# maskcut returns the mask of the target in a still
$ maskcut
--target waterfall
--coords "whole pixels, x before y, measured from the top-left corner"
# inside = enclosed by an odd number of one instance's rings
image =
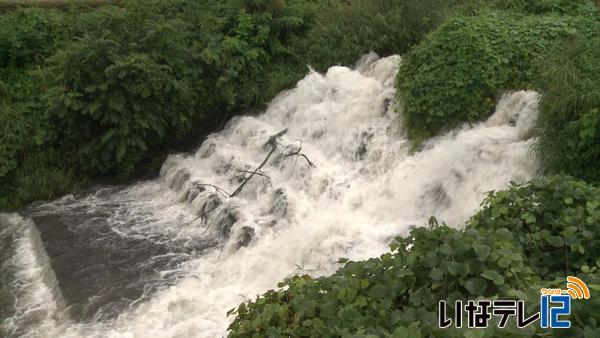
[[[210,135],[195,153],[170,155],[164,164],[159,178],[121,187],[107,187],[85,194],[67,196],[56,201],[34,205],[23,213],[41,227],[51,218],[81,238],[73,248],[62,248],[90,266],[88,284],[63,286],[61,276],[71,273],[61,264],[53,263],[66,300],[75,299],[74,303],[104,300],[77,321],[54,317],[54,328],[31,326],[28,332],[31,336],[96,337],[218,337],[226,334],[229,321],[226,311],[276,286],[278,281],[299,272],[317,276],[335,272],[338,258],[364,259],[382,254],[393,237],[407,233],[410,228],[425,225],[432,214],[451,226],[459,227],[476,211],[488,191],[506,188],[511,181],[524,182],[534,177],[539,166],[530,154],[532,129],[537,112],[538,94],[530,91],[510,92],[502,97],[493,116],[481,123],[464,126],[425,142],[421,151],[413,154],[402,127],[394,84],[401,58],[397,56],[382,58],[370,53],[353,68],[333,67],[323,74],[312,71],[292,89],[278,95],[262,115],[234,117],[221,132]],[[105,263],[103,259],[86,257],[99,248],[107,252],[129,250],[124,256],[98,270],[126,271],[118,283],[92,269],[95,263]],[[264,166],[244,186],[239,195],[229,197],[268,156],[273,147],[268,140],[277,134],[275,149]],[[96,297],[67,297],[67,287],[94,290]],[[119,301],[106,296],[124,288],[132,291],[130,298],[119,296]],[[46,226],[41,235],[54,229]],[[51,257],[57,251],[47,247]]]

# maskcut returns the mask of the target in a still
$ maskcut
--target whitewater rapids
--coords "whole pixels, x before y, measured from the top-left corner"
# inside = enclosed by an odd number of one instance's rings
[[[124,187],[107,187],[85,195],[67,196],[57,201],[35,205],[23,217],[40,218],[51,214],[78,215],[72,230],[82,229],[106,250],[122,250],[122,246],[112,244],[123,240],[147,242],[162,248],[158,254],[142,255],[138,267],[148,267],[140,286],[141,296],[124,304],[107,301],[85,319],[78,320],[68,313],[67,291],[61,285],[61,274],[57,272],[59,289],[44,271],[58,268],[32,245],[35,235],[30,228],[15,236],[11,253],[15,268],[18,279],[13,286],[19,310],[1,324],[7,334],[43,337],[223,337],[232,318],[225,315],[228,310],[276,286],[278,281],[296,273],[331,274],[338,268],[337,260],[342,257],[358,260],[377,256],[385,252],[393,236],[406,234],[411,227],[424,226],[432,215],[452,226],[460,227],[478,208],[487,191],[505,189],[511,181],[526,182],[537,174],[538,166],[530,152],[539,96],[530,90],[506,93],[500,100],[493,116],[479,124],[467,125],[428,141],[422,151],[412,154],[397,112],[394,84],[401,58],[397,56],[379,58],[372,54],[363,58],[354,68],[333,67],[323,74],[312,71],[292,89],[277,96],[262,115],[236,117],[220,132],[210,135],[195,153],[171,155],[163,166],[159,178]],[[268,138],[286,129],[286,133],[278,139],[278,148],[258,175],[254,176],[236,197],[226,198],[268,155]],[[3,215],[2,223],[30,222],[15,215]],[[285,156],[295,152],[303,153],[315,166],[301,156]],[[28,315],[27,305],[42,315]]]

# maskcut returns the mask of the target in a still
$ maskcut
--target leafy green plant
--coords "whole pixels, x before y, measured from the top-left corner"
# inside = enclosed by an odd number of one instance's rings
[[[539,275],[546,279],[585,272],[599,263],[600,251],[600,187],[594,186],[570,177],[553,176],[535,180],[521,186],[513,185],[511,189],[494,193],[490,193],[482,208],[466,225],[470,228],[481,230],[504,228],[510,229],[516,240],[524,249],[529,265]]]
[[[191,79],[186,76],[187,54],[185,37],[180,34],[183,24],[176,20],[168,20],[157,17],[138,18],[119,14],[122,9],[112,8],[108,14],[114,20],[120,18],[131,25],[121,24],[122,31],[114,31],[104,36],[85,36],[70,43],[51,58],[47,69],[48,89],[44,96],[48,116],[61,135],[60,148],[72,151],[76,164],[90,174],[112,172],[128,173],[150,148],[165,141],[168,136],[176,136],[190,128],[194,105],[194,94]]]
[[[591,38],[581,35],[565,39],[555,47],[555,53],[551,54],[540,66],[543,70],[539,85],[543,90],[537,127],[539,136],[539,141],[534,148],[547,173],[566,173],[593,182],[600,182],[600,122],[600,56],[597,52],[600,48],[600,40],[597,35],[591,34]]]
[[[337,64],[352,65],[364,54],[371,52],[375,52],[383,56],[403,53],[421,40],[424,35],[439,25],[450,10],[459,1],[421,0],[358,0],[350,2],[333,0],[331,6],[325,7],[308,34],[297,41],[294,49],[303,64],[308,64],[320,71],[324,71],[329,67]]]
[[[0,82],[0,209],[13,209],[20,206],[23,201],[51,198],[67,191],[73,186],[73,176],[59,165],[62,154],[58,154],[48,145],[48,141],[53,137],[53,133],[44,117],[38,104],[37,97],[40,91],[38,75],[40,71],[39,66],[48,57],[57,50],[66,36],[66,14],[55,10],[29,9],[21,9],[0,16]]]
[[[23,67],[29,64],[38,63],[51,54],[56,48],[58,43],[63,37],[65,21],[65,15],[59,11],[51,10],[45,10],[32,8],[19,10],[9,14],[0,15],[0,54],[0,68],[7,67]]]
[[[260,1],[239,1],[242,5],[222,27],[224,33],[221,41],[202,50],[202,60],[215,76],[215,86],[214,95],[221,100],[220,104],[229,110],[242,109],[250,110],[262,107],[280,91],[291,84],[289,80],[296,81],[306,73],[306,69],[299,70],[291,58],[291,44],[295,37],[306,32],[312,21],[318,7],[311,1],[300,0],[289,1],[258,0]],[[271,71],[273,67],[280,68],[289,73]],[[275,76],[282,76],[286,79],[279,79]]]
[[[47,121],[37,113],[32,102],[16,102],[11,99],[24,97],[30,99],[33,84],[27,81],[28,77],[23,75],[14,74],[9,79],[19,84],[14,87],[19,88],[20,93],[5,96],[4,100],[0,99],[0,209],[13,209],[19,206],[24,201],[52,198],[66,192],[73,187],[73,174],[65,169],[61,161],[64,155],[56,152],[49,145],[49,141],[55,137],[53,131],[47,128]]]
[[[571,15],[576,14],[585,14],[598,10],[595,9],[592,1],[584,0],[498,0],[493,2],[494,8],[512,10],[516,12],[540,15],[545,14],[552,13],[567,14]]]
[[[307,70],[291,60],[291,46],[296,36],[306,32],[321,5],[309,0],[292,0],[286,1],[264,0],[193,1],[187,0],[128,0],[116,6],[108,5],[89,11],[75,7],[64,12],[38,9],[19,10],[0,16],[0,21],[9,29],[1,31],[0,86],[3,119],[12,118],[16,111],[22,112],[15,121],[7,124],[12,128],[1,141],[0,155],[6,160],[0,178],[12,181],[2,189],[0,198],[5,201],[0,207],[14,206],[51,193],[36,194],[35,185],[19,179],[30,179],[26,166],[43,158],[48,172],[66,167],[71,172],[77,172],[79,178],[108,174],[125,178],[143,161],[150,162],[164,147],[179,144],[194,130],[211,131],[232,114],[258,110],[277,93],[303,76]],[[39,135],[53,135],[35,138],[36,142],[22,142],[39,128]],[[34,189],[28,193],[15,193],[21,189]],[[53,154],[43,157],[41,151]]]
[[[549,53],[550,47],[558,37],[580,30],[588,30],[590,26],[595,27],[593,20],[588,18],[552,15],[544,16],[524,16],[494,11],[482,13],[476,16],[453,16],[406,55],[397,78],[398,96],[403,108],[402,112],[409,137],[417,143],[442,131],[449,130],[464,122],[476,122],[490,115],[495,104],[495,98],[505,90],[535,88],[534,83],[538,76],[536,64]]]

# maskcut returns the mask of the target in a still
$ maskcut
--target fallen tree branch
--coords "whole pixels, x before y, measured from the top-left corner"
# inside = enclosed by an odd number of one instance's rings
[[[235,167],[230,163],[226,164],[228,170],[233,168],[239,172],[250,174],[242,182],[234,192],[230,194],[222,188],[212,184],[202,183],[195,183],[199,186],[209,186],[215,189],[219,193],[226,197],[234,197],[240,194],[246,184],[256,175],[262,176],[270,180],[270,177],[260,171],[264,165],[265,165],[276,150],[278,146],[277,139],[287,132],[287,128],[274,135],[272,135],[264,145],[263,147],[270,146],[270,149],[263,161],[252,171],[244,170]],[[316,168],[316,166],[305,154],[301,153],[302,147],[302,141],[297,149],[288,153],[283,154],[284,157],[293,157],[291,156],[303,157],[311,167]],[[203,212],[198,216],[192,220],[183,225],[188,225],[205,216],[210,212],[218,208],[220,206],[215,206],[215,207]]]
[[[230,197],[233,195],[231,194],[230,194],[226,191],[224,189],[212,184],[204,183],[195,183],[195,185],[200,186],[209,186],[213,188],[219,193],[226,197]]]
[[[190,221],[183,224],[183,226],[186,226],[191,224],[197,220],[204,217],[206,215],[210,212],[215,210],[221,205],[218,205],[208,210],[203,212],[198,216]]]
[[[270,180],[270,177],[262,172],[259,172],[261,171],[255,173],[250,171],[238,169],[236,169],[237,172],[244,173],[253,174],[261,176]]]
[[[260,170],[268,161],[277,148],[277,139],[283,135],[287,132],[287,128],[270,137],[265,146],[270,144],[271,148],[267,155],[260,165],[247,177],[244,180],[236,190],[232,193],[230,197],[234,197],[240,193],[244,187],[253,176],[257,174]]]
[[[271,147],[276,147],[277,145],[277,139],[285,134],[286,134],[288,129],[287,128],[283,130],[274,135],[272,135],[264,146],[269,145],[273,146]]]
[[[236,190],[232,193],[231,197],[233,197],[237,195],[241,192],[243,188],[248,182],[267,162],[276,149],[275,145],[274,147],[271,148],[271,149],[261,164],[247,177],[244,180]]]
[[[244,173],[251,174],[254,172],[252,171],[241,169],[235,166],[230,163],[226,163],[226,166],[227,170],[233,169],[234,170],[240,173]],[[270,180],[271,178],[263,172],[261,171],[259,171],[254,174],[261,176]]]
[[[297,156],[302,157],[307,161],[308,165],[314,168],[316,168],[316,166],[305,154],[301,153],[302,147],[302,142],[299,147],[298,147],[296,151],[288,152],[290,153],[283,154],[285,158],[286,157]]]

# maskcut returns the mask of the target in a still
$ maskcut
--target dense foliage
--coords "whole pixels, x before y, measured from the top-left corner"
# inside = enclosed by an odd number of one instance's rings
[[[495,0],[492,4],[494,8],[522,13],[533,14],[538,15],[551,13],[564,14],[584,15],[597,10],[594,6],[593,2],[586,0]]]
[[[62,164],[65,159],[47,144],[47,140],[52,138],[55,132],[47,123],[41,110],[37,98],[40,89],[37,77],[40,72],[39,64],[56,51],[64,35],[64,13],[52,10],[24,9],[11,15],[0,15],[0,92],[0,209],[17,206],[23,201],[51,197],[68,191],[71,187],[72,176],[69,170],[64,170]]]
[[[128,10],[116,7],[106,7],[91,14],[86,19],[86,29],[84,34],[51,57],[46,68],[47,90],[43,97],[48,120],[58,132],[60,137],[58,147],[73,155],[74,164],[86,173],[129,172],[143,157],[148,148],[161,144],[167,137],[180,134],[190,127],[196,95],[194,85],[198,70],[187,68],[192,63],[187,48],[185,25],[180,20],[167,18],[152,11]]]
[[[537,64],[551,53],[555,39],[578,31],[591,32],[599,23],[591,18],[553,14],[541,16],[525,16],[508,12],[490,11],[474,16],[456,16],[449,19],[421,43],[407,54],[398,75],[398,86],[399,98],[403,106],[403,114],[409,137],[418,143],[424,139],[453,128],[464,122],[476,122],[491,115],[497,98],[503,91],[513,89],[535,89],[534,83],[538,79]]]
[[[405,237],[398,237],[391,246],[391,251],[377,258],[356,262],[346,262],[334,275],[326,277],[294,276],[279,285],[280,289],[269,291],[262,296],[231,311],[236,317],[230,328],[230,336],[295,336],[340,336],[363,335],[405,337],[456,336],[479,337],[546,334],[591,337],[600,334],[597,309],[600,304],[598,297],[575,303],[573,329],[562,332],[541,331],[538,326],[531,325],[522,331],[512,326],[500,330],[494,325],[486,330],[452,329],[438,330],[438,302],[445,299],[451,304],[458,299],[523,299],[528,301],[530,313],[539,307],[539,287],[563,287],[567,273],[582,277],[593,290],[600,291],[600,241],[600,189],[569,177],[543,178],[521,186],[514,185],[509,190],[490,194],[481,211],[470,220],[464,230],[452,229],[432,219],[429,228],[416,228]]]
[[[257,109],[279,91],[302,76],[306,68],[294,67],[292,72],[281,71],[270,77],[271,65],[290,57],[289,41],[306,30],[319,6],[313,1],[259,1],[241,0],[196,2],[182,0],[160,1],[131,1],[115,6],[109,5],[88,12],[24,9],[1,15],[0,51],[0,119],[5,130],[0,139],[0,183],[0,208],[11,208],[32,200],[53,197],[71,188],[75,172],[79,182],[86,177],[102,174],[122,176],[129,175],[140,162],[156,156],[164,147],[178,143],[193,131],[212,131],[232,114]]]
[[[557,277],[577,273],[586,267],[595,266],[600,256],[600,187],[567,177],[558,176],[535,180],[523,187],[517,187],[504,191],[490,193],[482,208],[468,223],[468,227],[479,230],[494,228],[506,228],[510,230],[515,239],[524,250],[530,265],[541,277]]]
[[[554,173],[565,172],[585,179],[591,182],[600,183],[600,62],[599,58],[600,38],[597,33],[589,39],[584,36],[576,36],[562,41],[558,46],[556,54],[550,56],[543,65],[544,72],[541,77],[539,86],[543,89],[540,113],[538,124],[539,141],[536,145],[536,152],[547,172]]]
[[[142,163],[159,163],[165,148],[185,145],[192,135],[215,130],[234,114],[250,112],[260,109],[280,91],[292,85],[307,73],[309,64],[321,70],[338,63],[349,64],[371,50],[384,55],[406,51],[440,23],[458,1],[376,0],[337,1],[293,0],[230,0],[224,1],[158,0],[129,0],[107,4],[97,9],[72,7],[65,10],[21,9],[0,15],[0,62],[1,120],[7,130],[0,141],[3,164],[0,173],[0,209],[13,208],[32,200],[50,198],[69,190],[74,184],[99,175],[127,177]],[[155,172],[157,168],[149,167],[145,172]],[[58,181],[51,173],[64,178]],[[36,182],[23,185],[17,182]]]
[[[459,1],[437,0],[354,0],[352,1],[333,1],[331,6],[327,7],[319,17],[312,30],[295,44],[295,50],[297,55],[302,57],[306,62],[319,71],[324,71],[333,64],[352,65],[364,54],[373,51],[380,55],[403,54],[420,41],[426,33],[437,27]]]
[[[64,31],[62,27],[64,24],[64,14],[60,12],[52,10],[43,10],[34,8],[21,10],[9,15],[0,15],[0,27],[2,27],[2,34],[0,34],[0,68],[11,67],[22,67],[29,64],[42,61],[43,58],[51,54],[57,48],[57,42]]]

